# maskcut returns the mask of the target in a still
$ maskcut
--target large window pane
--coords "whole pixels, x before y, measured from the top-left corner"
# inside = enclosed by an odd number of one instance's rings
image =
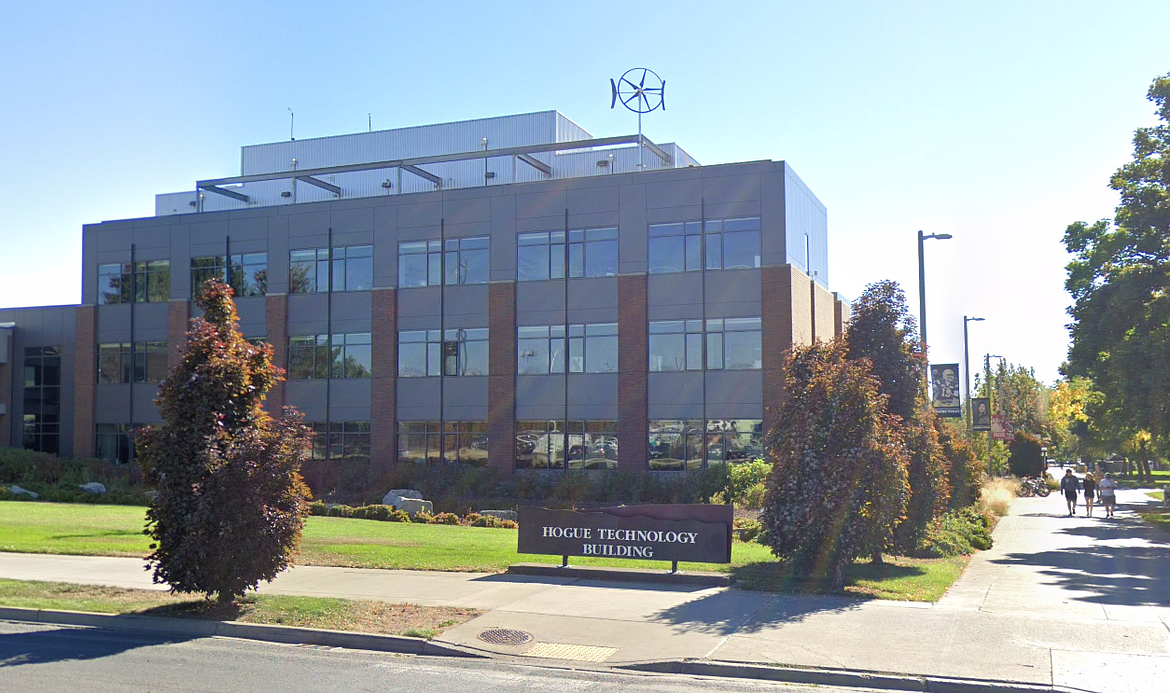
[[[725,232],[723,236],[723,269],[731,269],[757,268],[761,266],[760,246],[760,238],[758,230],[731,233]]]
[[[676,237],[650,237],[649,242],[648,273],[666,273],[681,272],[685,270],[684,241],[682,236]]]

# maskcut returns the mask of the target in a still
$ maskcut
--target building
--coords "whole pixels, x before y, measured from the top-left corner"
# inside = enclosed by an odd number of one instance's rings
[[[826,209],[786,163],[771,160],[702,167],[680,147],[633,136],[595,138],[556,111],[243,147],[241,176],[198,182],[194,191],[157,195],[156,216],[84,226],[81,305],[0,310],[0,445],[19,445],[74,456],[129,461],[131,430],[157,421],[156,384],[179,357],[195,287],[210,276],[231,279],[245,337],[270,342],[289,379],[269,395],[270,409],[294,404],[318,432],[313,455],[325,465],[372,460],[486,462],[499,468],[679,470],[756,455],[781,383],[780,364],[785,347],[835,337],[848,319],[849,304],[828,289]]]

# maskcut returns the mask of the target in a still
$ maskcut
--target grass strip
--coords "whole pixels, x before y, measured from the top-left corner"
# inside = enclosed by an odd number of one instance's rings
[[[188,618],[371,633],[433,638],[445,630],[475,618],[483,612],[462,608],[423,606],[330,598],[271,595],[250,595],[235,605],[220,605],[202,598],[156,591],[53,582],[0,580],[0,605],[37,609],[77,611],[107,614]]]
[[[559,563],[560,557],[516,553],[516,530],[440,525],[411,524],[328,517],[311,517],[306,520],[298,563],[309,565],[412,570],[433,570],[495,573],[519,562]],[[145,557],[149,551],[149,539],[140,532],[144,524],[144,509],[139,507],[19,502],[0,502],[0,551],[59,554]],[[894,558],[884,567],[860,563],[849,568],[844,594],[885,599],[936,601],[960,575],[967,561],[966,557],[939,559]],[[733,543],[731,564],[680,563],[680,570],[704,572],[732,572],[743,588],[782,592],[824,592],[824,587],[790,578],[765,545],[737,542]],[[666,570],[670,564],[659,561],[629,561],[571,557],[572,565],[655,569]]]

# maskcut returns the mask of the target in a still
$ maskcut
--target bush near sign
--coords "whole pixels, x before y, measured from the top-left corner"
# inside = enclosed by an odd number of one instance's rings
[[[667,505],[625,506],[584,511],[523,507],[519,508],[518,553],[645,560],[727,563],[731,561],[732,506],[723,505],[696,505]]]

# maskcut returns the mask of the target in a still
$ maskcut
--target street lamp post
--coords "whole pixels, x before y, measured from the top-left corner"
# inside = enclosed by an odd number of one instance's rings
[[[1002,359],[1004,356],[988,354],[985,354],[985,378],[984,382],[986,387],[989,401],[989,412],[994,410],[992,403],[992,393],[990,371],[990,359],[995,358]],[[992,431],[987,431],[987,454],[988,466],[991,461],[992,437]]]
[[[932,233],[928,235],[922,235],[922,231],[918,231],[918,327],[921,331],[922,341],[922,356],[927,355],[927,266],[922,250],[922,241],[933,239],[944,241],[955,237],[948,233]]]
[[[964,364],[965,390],[967,406],[967,420],[969,433],[972,432],[972,415],[970,401],[969,353],[968,344],[968,323],[974,321],[984,321],[984,318],[963,316],[963,328],[964,340]]]

